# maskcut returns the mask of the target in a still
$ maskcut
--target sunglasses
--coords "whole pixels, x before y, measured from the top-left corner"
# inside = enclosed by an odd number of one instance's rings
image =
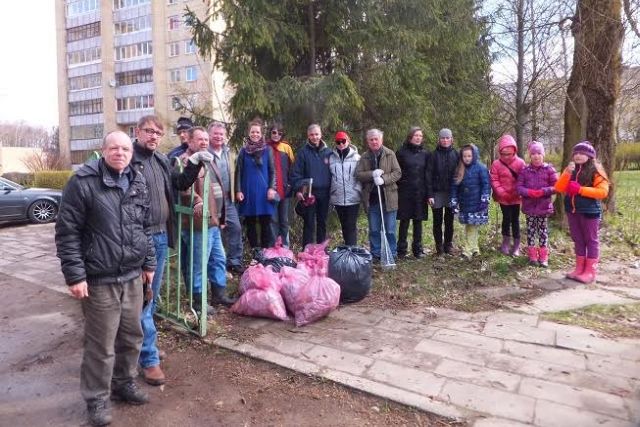
[[[345,139],[340,139],[342,140],[337,140],[335,141],[336,145],[342,145],[347,143],[347,140]]]
[[[270,132],[272,133],[270,134],[275,135],[281,135],[282,137],[283,133],[284,132],[280,131],[274,130]]]

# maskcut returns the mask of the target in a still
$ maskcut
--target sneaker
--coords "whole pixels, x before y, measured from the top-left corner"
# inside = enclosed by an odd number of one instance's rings
[[[164,384],[166,380],[165,376],[160,366],[153,366],[141,369],[141,373],[145,382],[150,385],[157,386]]]
[[[108,402],[102,399],[98,399],[87,403],[87,410],[89,422],[92,426],[103,426],[108,425],[112,422],[112,418],[111,409],[108,404]]]
[[[137,384],[133,381],[128,382],[128,383],[121,387],[112,389],[111,395],[111,399],[115,401],[121,401],[133,405],[140,405],[145,404],[149,402],[149,398],[147,393],[138,388]]]

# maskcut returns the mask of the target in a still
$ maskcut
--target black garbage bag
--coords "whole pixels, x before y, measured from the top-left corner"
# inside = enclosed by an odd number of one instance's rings
[[[272,266],[273,271],[280,272],[281,267],[286,266],[295,268],[297,265],[296,261],[290,258],[284,256],[267,258],[264,255],[263,250],[259,249],[254,249],[252,256],[252,258],[262,265],[267,266]]]
[[[341,286],[340,303],[348,303],[360,301],[369,293],[371,287],[372,277],[372,256],[369,251],[361,247],[353,246],[338,246],[329,253],[329,263],[328,276]]]

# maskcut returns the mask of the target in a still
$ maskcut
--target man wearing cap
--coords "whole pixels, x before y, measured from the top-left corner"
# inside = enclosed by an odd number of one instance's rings
[[[185,190],[191,186],[197,177],[203,162],[211,161],[211,153],[196,153],[189,160],[182,174],[171,169],[168,158],[156,150],[164,133],[163,125],[157,116],[149,115],[139,119],[135,132],[136,136],[131,164],[133,169],[143,175],[148,186],[150,203],[149,230],[152,236],[155,249],[157,266],[151,286],[154,298],[143,310],[141,317],[142,328],[144,337],[139,360],[144,380],[151,385],[163,385],[166,377],[160,367],[160,356],[157,344],[157,333],[153,317],[156,307],[156,298],[159,294],[164,270],[168,247],[174,247],[176,218],[173,207],[175,191]]]
[[[426,196],[433,213],[433,234],[437,255],[450,254],[453,249],[454,221],[454,211],[448,204],[450,196],[450,188],[459,160],[458,152],[453,147],[453,138],[452,131],[446,127],[439,131],[439,138],[435,149],[428,158],[428,165],[425,171]],[[444,237],[442,227],[444,221]]]
[[[309,199],[314,201],[302,211],[303,223],[303,246],[312,243],[322,243],[326,238],[326,226],[329,204],[331,179],[328,164],[328,157],[330,150],[322,139],[322,132],[319,124],[311,124],[307,130],[307,141],[297,154],[290,177],[290,184],[300,204],[306,198],[302,190],[312,180],[311,196]]]
[[[173,163],[175,158],[179,157],[181,155],[186,151],[188,147],[189,137],[189,130],[195,125],[190,118],[184,117],[180,117],[177,122],[176,131],[180,141],[180,145],[176,147],[169,152],[167,156]]]

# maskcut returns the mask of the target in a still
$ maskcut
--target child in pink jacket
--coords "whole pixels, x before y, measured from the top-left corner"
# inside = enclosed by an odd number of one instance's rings
[[[517,191],[517,180],[519,174],[525,166],[524,160],[517,155],[517,143],[511,135],[505,134],[498,141],[498,146],[499,158],[494,161],[490,169],[490,179],[494,198],[500,205],[502,216],[502,227],[501,229],[503,238],[500,250],[505,255],[520,256],[520,225],[519,221],[521,198]],[[511,240],[511,236],[513,236],[513,244],[510,248]]]

